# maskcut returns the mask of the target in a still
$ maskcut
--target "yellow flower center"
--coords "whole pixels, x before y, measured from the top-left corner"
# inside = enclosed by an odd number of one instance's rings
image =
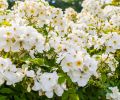
[[[81,61],[77,61],[76,63],[77,67],[80,67],[82,63]]]
[[[71,67],[72,65],[71,61],[70,63],[69,61],[67,64],[68,67]]]

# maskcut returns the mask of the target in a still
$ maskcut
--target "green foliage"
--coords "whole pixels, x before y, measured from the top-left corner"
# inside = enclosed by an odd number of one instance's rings
[[[69,7],[71,7],[75,9],[76,11],[80,12],[82,8],[81,5],[81,4],[83,0],[54,0],[55,1],[55,3],[51,2],[54,1],[52,0],[49,0],[49,3],[54,6],[60,8],[62,8],[64,10]]]

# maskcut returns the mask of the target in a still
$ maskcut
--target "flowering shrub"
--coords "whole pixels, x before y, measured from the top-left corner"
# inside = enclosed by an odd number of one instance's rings
[[[82,5],[83,7],[82,11],[78,13],[71,8],[69,8],[64,11],[58,8],[53,7],[43,0],[34,0],[16,1],[12,9],[8,9],[8,4],[6,0],[0,0],[0,86],[0,100],[51,100],[49,99],[55,100],[107,100],[105,99],[114,100],[120,100],[120,91],[119,93],[120,85],[120,64],[119,66],[120,58],[120,42],[119,44],[120,36],[120,2],[116,0],[85,0]]]

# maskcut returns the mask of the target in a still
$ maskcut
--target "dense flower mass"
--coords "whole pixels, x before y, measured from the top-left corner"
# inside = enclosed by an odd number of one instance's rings
[[[35,51],[43,52],[44,48],[44,44],[45,40],[43,36],[41,35],[43,34],[39,34],[34,28],[27,26],[12,26],[8,27],[1,27],[0,30],[1,34],[0,35],[0,50],[4,50],[6,52],[11,52],[9,51],[16,52],[20,52],[20,50],[25,50],[30,51],[32,49],[37,50]]]
[[[53,7],[43,0],[34,0],[16,1],[14,6],[9,11],[8,4],[6,0],[0,0],[0,85],[14,86],[21,84],[24,89],[28,92],[35,91],[39,92],[39,96],[46,96],[49,98],[53,98],[55,95],[60,96],[64,95],[64,93],[69,93],[70,89],[74,89],[78,90],[80,86],[82,88],[86,88],[92,85],[97,86],[105,90],[112,90],[112,93],[106,93],[106,99],[115,100],[120,100],[120,94],[117,87],[111,88],[113,86],[118,85],[116,84],[113,85],[111,81],[118,80],[119,76],[117,69],[119,65],[120,35],[120,9],[119,2],[114,0],[84,0],[82,5],[83,7],[82,11],[78,14],[73,8],[69,8],[64,11],[62,9]],[[105,100],[103,98],[99,96],[99,100]],[[107,82],[108,79],[111,83]],[[72,100],[78,100],[77,98]],[[83,100],[89,100],[88,98]],[[68,98],[64,100],[69,100]]]

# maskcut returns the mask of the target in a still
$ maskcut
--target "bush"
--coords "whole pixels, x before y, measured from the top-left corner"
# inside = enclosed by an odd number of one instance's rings
[[[63,11],[62,9],[51,6],[43,0],[33,0],[17,1],[10,5],[8,3],[6,0],[1,0],[0,3],[0,86],[0,100],[65,100],[107,100],[105,99],[114,100],[120,100],[120,91],[119,93],[120,85],[120,63],[120,42],[119,44],[120,36],[120,2],[116,0],[110,1],[103,0],[99,1],[95,0],[85,0],[82,4],[83,10],[79,13],[72,8],[67,8]]]

